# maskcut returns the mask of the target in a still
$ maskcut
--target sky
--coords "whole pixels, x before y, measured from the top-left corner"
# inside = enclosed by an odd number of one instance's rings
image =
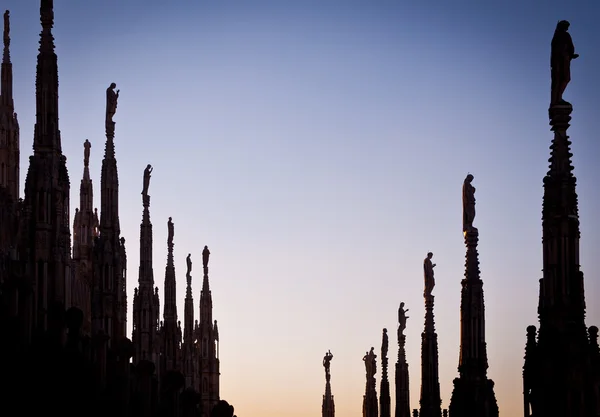
[[[464,270],[461,187],[468,172],[475,176],[481,277],[484,281],[489,370],[502,416],[522,414],[522,368],[527,325],[537,324],[538,279],[542,276],[541,213],[542,179],[547,171],[551,134],[548,123],[550,42],[557,20],[568,19],[578,58],[572,65],[572,81],[564,95],[574,106],[570,130],[581,220],[581,262],[585,280],[588,325],[600,323],[600,257],[600,209],[597,120],[600,92],[599,3],[584,1],[456,1],[342,0],[103,1],[55,0],[55,35],[59,66],[60,128],[71,181],[71,222],[79,200],[79,185],[83,171],[83,141],[90,139],[95,206],[100,206],[100,169],[104,145],[105,90],[112,81],[121,90],[115,120],[122,234],[127,240],[129,302],[137,285],[143,168],[150,162],[154,168],[149,189],[154,238],[154,273],[162,304],[168,217],[174,218],[178,316],[183,321],[186,254],[199,265],[204,244],[211,248],[210,279],[215,317],[220,325],[221,397],[231,403],[240,417],[301,416],[320,415],[325,383],[322,359],[328,348],[333,352],[331,384],[338,416],[361,417],[365,380],[364,354],[372,346],[380,352],[382,328],[390,329],[390,374],[392,394],[396,348],[397,307],[402,300],[410,310],[406,333],[411,407],[417,409],[420,392],[420,348],[424,314],[422,261],[431,250],[436,265],[435,312],[438,337],[442,407],[447,409],[458,364],[460,291]],[[14,98],[21,133],[21,181],[25,180],[35,117],[35,65],[39,36],[39,1],[5,0],[2,5],[11,11],[11,53],[14,71]],[[193,282],[196,319],[201,283],[200,268],[195,268]],[[378,392],[381,366],[378,358]]]

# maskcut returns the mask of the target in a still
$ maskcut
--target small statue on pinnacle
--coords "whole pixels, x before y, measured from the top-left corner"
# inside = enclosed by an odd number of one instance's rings
[[[325,369],[326,379],[327,382],[331,381],[330,380],[330,363],[333,358],[333,356],[330,350],[327,351],[323,359],[323,365]]]
[[[432,295],[432,291],[435,285],[434,272],[434,268],[437,264],[433,264],[431,260],[433,256],[433,252],[429,252],[424,260],[424,282],[425,286],[424,293],[424,297]]]
[[[371,347],[371,350],[364,355],[363,360],[365,362],[366,374],[368,380],[369,380],[375,377],[376,371],[376,359],[377,355],[374,352],[374,347]]]
[[[570,24],[567,20],[558,21],[551,44],[551,107],[555,105],[571,105],[563,99],[562,96],[567,86],[571,79],[570,72],[570,68],[571,60],[578,58],[580,55],[575,53],[572,39],[568,31]]]
[[[153,170],[153,167],[149,164],[148,164],[144,171],[143,185],[143,189],[141,194],[146,197],[147,195],[148,197],[148,190],[150,182],[151,174]]]
[[[169,217],[168,222],[168,244],[171,245],[173,244],[174,232],[174,225],[171,217]]]
[[[112,82],[106,91],[107,100],[106,109],[106,123],[113,123],[113,117],[116,112],[117,107],[117,103],[119,96],[119,90],[114,91],[116,87],[116,83]]]
[[[84,166],[89,166],[89,162],[90,154],[91,143],[86,138],[86,140],[84,143]]]
[[[398,324],[399,322],[398,335],[402,335],[406,327],[406,320],[410,317],[406,316],[406,314],[409,310],[410,309],[404,309],[405,303],[401,301],[398,311]]]
[[[187,269],[186,276],[190,276],[192,269],[192,265],[191,254],[188,254],[187,259],[186,257]]]
[[[466,235],[467,232],[477,232],[477,228],[473,227],[473,223],[475,216],[475,193],[476,189],[471,184],[474,178],[473,174],[468,174],[464,181],[463,186],[462,192],[463,212],[463,233]]]
[[[10,43],[10,36],[9,38],[10,30],[10,14],[9,10],[6,10],[4,14],[4,32],[3,37],[4,43],[7,47]]]
[[[206,268],[208,267],[209,258],[210,252],[207,246],[205,246],[202,253],[203,259],[203,267]]]

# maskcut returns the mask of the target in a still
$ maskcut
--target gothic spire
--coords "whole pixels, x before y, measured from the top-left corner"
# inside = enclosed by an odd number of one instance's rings
[[[498,408],[493,388],[495,383],[487,378],[488,363],[485,336],[485,315],[483,285],[480,275],[477,247],[478,241],[478,229],[473,226],[473,221],[475,217],[475,189],[472,185],[473,175],[468,174],[463,184],[463,232],[465,244],[467,248],[465,267],[465,277],[462,281],[461,302],[460,312],[461,316],[461,339],[459,363],[459,378],[454,379],[454,388],[450,403],[449,410],[451,417],[464,417],[478,415],[483,415],[491,417],[498,416]]]
[[[4,46],[3,51],[1,83],[1,106],[11,110],[11,114],[14,110],[12,87],[13,86],[12,77],[12,64],[10,58],[10,13],[7,9],[4,14],[4,25],[3,42]]]
[[[380,417],[391,417],[390,398],[390,390],[388,376],[388,355],[389,339],[387,333],[387,329],[384,327],[382,335],[381,357],[382,367],[382,371],[380,385]]]
[[[403,333],[406,327],[406,320],[410,317],[406,316],[408,309],[404,309],[404,302],[401,302],[398,311],[398,322],[399,324],[397,332],[398,338],[398,359],[396,364],[395,383],[395,396],[396,402],[395,417],[411,417],[410,410],[409,379],[408,364],[406,360],[406,354],[405,347],[406,337]]]
[[[36,121],[34,135],[34,152],[51,150],[58,153],[62,153],[60,133],[58,126],[58,68],[52,29],[54,23],[53,0],[41,0],[40,11],[41,28],[39,53],[37,59],[36,82]]]
[[[176,283],[174,262],[173,255],[173,249],[174,225],[170,216],[167,224],[168,232],[167,247],[168,251],[167,258],[167,262],[165,271],[164,292],[165,296],[164,307],[164,323],[170,322],[175,323],[177,322],[176,291]]]
[[[335,417],[335,408],[334,399],[332,394],[330,381],[331,377],[330,370],[330,364],[333,357],[330,350],[324,355],[323,361],[323,365],[325,369],[326,386],[322,404],[322,417]]]

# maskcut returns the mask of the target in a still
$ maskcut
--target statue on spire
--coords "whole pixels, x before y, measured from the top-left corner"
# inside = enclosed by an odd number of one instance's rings
[[[477,229],[473,227],[473,223],[475,216],[475,187],[473,187],[471,183],[475,177],[471,174],[468,174],[464,181],[463,186],[462,192],[463,212],[463,232],[465,233],[471,231],[477,231]]]
[[[89,166],[89,162],[91,143],[86,138],[86,140],[84,143],[84,166],[87,167]]]
[[[406,320],[410,317],[406,316],[406,312],[410,311],[408,310],[410,309],[404,309],[405,303],[401,301],[398,311],[398,320],[399,324],[398,333],[399,336],[402,335],[406,327]]]
[[[9,10],[6,10],[4,14],[4,33],[3,35],[4,45],[7,46],[10,44],[10,39],[9,35],[10,31],[10,14]]]
[[[145,197],[148,196],[148,189],[149,187],[151,174],[153,170],[153,167],[149,164],[148,164],[144,171],[143,185],[143,189],[141,194]]]
[[[431,260],[433,256],[433,252],[429,252],[424,260],[424,281],[425,287],[424,292],[424,296],[431,296],[433,289],[435,285],[434,272],[434,268],[437,264],[433,264]]]
[[[172,217],[169,217],[168,222],[168,245],[172,245],[173,244],[174,232],[174,225],[172,221]]]
[[[571,60],[580,57],[575,53],[572,39],[568,31],[570,24],[567,20],[558,21],[551,44],[551,106],[558,105],[571,105],[563,99],[562,95],[571,79],[570,74],[570,66]]]
[[[187,269],[186,276],[189,277],[191,276],[192,266],[191,254],[188,254],[187,259],[186,257]]]
[[[203,267],[206,268],[208,267],[209,258],[210,252],[207,246],[205,246],[202,253],[203,259]]]
[[[323,359],[323,365],[325,369],[326,378],[326,382],[330,382],[330,363],[333,358],[333,356],[330,350],[327,351]]]
[[[116,112],[119,95],[119,90],[113,91],[116,87],[116,83],[112,82],[106,91],[106,123],[113,123],[113,117]]]
[[[53,4],[53,0],[41,0],[40,9],[40,15],[42,26],[45,28],[50,28],[53,26],[54,20]]]
[[[375,377],[376,371],[376,359],[377,355],[374,352],[374,347],[371,347],[371,350],[364,355],[363,360],[365,363],[366,372],[367,380],[369,380]]]

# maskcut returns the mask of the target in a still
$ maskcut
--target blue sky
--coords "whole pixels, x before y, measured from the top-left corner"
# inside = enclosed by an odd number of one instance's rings
[[[166,258],[167,218],[173,216],[179,317],[183,320],[185,256],[190,253],[198,266],[203,245],[211,249],[210,273],[214,310],[221,336],[221,393],[241,416],[318,415],[325,384],[321,360],[328,348],[333,352],[332,385],[338,415],[360,416],[365,379],[362,355],[373,345],[380,350],[381,328],[395,329],[399,301],[410,309],[406,333],[411,382],[411,408],[418,408],[420,381],[420,336],[424,317],[422,260],[432,250],[436,266],[436,326],[439,334],[441,399],[447,408],[458,361],[460,288],[465,252],[461,230],[461,184],[468,172],[475,175],[481,271],[485,291],[488,355],[501,413],[512,416],[522,411],[521,372],[526,326],[536,323],[538,280],[541,276],[541,197],[551,138],[547,113],[550,92],[549,47],[556,21],[567,18],[579,58],[572,66],[572,81],[564,96],[574,107],[571,134],[580,206],[582,267],[588,304],[588,324],[600,324],[598,248],[600,244],[597,119],[600,68],[598,4],[581,1],[426,2],[374,1],[102,1],[55,0],[55,34],[59,63],[60,127],[72,185],[71,211],[78,207],[85,138],[92,142],[90,168],[99,207],[100,166],[104,145],[105,88],[114,81],[121,90],[116,120],[116,149],[120,179],[120,221],[128,252],[129,300],[137,283],[142,176],[147,163],[153,164],[151,218],[154,225],[154,274],[161,296]],[[10,9],[15,103],[21,127],[21,178],[23,182],[33,141],[35,66],[39,35],[39,2],[7,0],[4,7]],[[201,279],[197,271],[193,278],[196,318]],[[395,331],[390,330],[390,365],[396,362]]]

